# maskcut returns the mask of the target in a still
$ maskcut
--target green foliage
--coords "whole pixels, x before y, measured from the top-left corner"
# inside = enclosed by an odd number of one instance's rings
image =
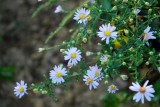
[[[14,76],[14,73],[16,68],[14,67],[0,67],[0,77],[6,79],[7,80],[11,80],[9,81],[13,80]]]
[[[114,94],[108,94],[105,96],[103,96],[102,101],[102,106],[105,107],[119,107],[120,101],[120,99]]]
[[[154,83],[154,88],[156,93],[155,94],[159,99],[160,97],[160,79],[158,80]]]

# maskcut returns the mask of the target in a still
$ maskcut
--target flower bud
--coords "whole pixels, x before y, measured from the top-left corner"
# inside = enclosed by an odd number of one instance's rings
[[[148,61],[144,64],[149,65],[149,61]]]
[[[42,94],[47,94],[49,92],[47,91],[42,91]]]
[[[110,50],[113,50],[113,47],[110,47]]]
[[[73,29],[69,29],[69,32],[73,32]]]
[[[149,2],[145,2],[146,7],[147,6],[150,6]]]
[[[108,84],[108,80],[107,80],[103,83]]]
[[[84,3],[84,7],[88,7],[88,6],[87,2],[85,5]]]
[[[81,35],[81,33],[78,33],[78,37],[82,36]]]
[[[152,13],[152,9],[149,9],[148,12],[148,14],[151,14]]]
[[[117,10],[117,6],[114,6],[112,9],[112,11],[116,11]]]
[[[125,34],[128,35],[129,31],[126,29],[124,29]]]
[[[87,30],[88,34],[91,34],[92,32],[92,30]]]
[[[63,42],[62,44],[66,45],[68,43],[64,41]]]
[[[151,52],[148,53],[151,55],[155,54],[151,51]]]
[[[80,29],[81,31],[85,29],[83,28],[82,26]]]
[[[126,64],[126,62],[123,62],[122,65],[125,66]]]
[[[102,46],[102,44],[100,43],[96,44],[99,46]]]
[[[45,48],[38,48],[38,52],[41,52],[45,51]]]
[[[93,55],[93,52],[87,51],[86,54],[86,56],[90,56]]]
[[[30,85],[33,87],[36,85],[33,83]]]
[[[108,78],[110,76],[108,74],[104,77]]]
[[[103,62],[101,62],[101,65],[105,65],[105,63]]]
[[[65,52],[65,49],[60,49],[60,52]]]
[[[99,56],[103,54],[100,52],[98,52],[97,55],[99,55]]]
[[[128,20],[131,22],[133,22],[133,19],[131,18]]]

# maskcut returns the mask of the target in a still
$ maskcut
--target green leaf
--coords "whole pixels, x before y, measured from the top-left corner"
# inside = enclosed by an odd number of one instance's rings
[[[13,80],[15,69],[15,67],[0,67],[0,77],[1,77],[7,80]]]
[[[76,72],[75,71],[72,75],[72,77],[77,76],[80,74]]]
[[[160,99],[160,92],[159,94],[160,86],[160,78],[159,80],[155,82],[154,87],[155,91],[155,95],[157,95]]]
[[[111,0],[102,0],[102,5],[103,9],[108,10],[111,8]]]

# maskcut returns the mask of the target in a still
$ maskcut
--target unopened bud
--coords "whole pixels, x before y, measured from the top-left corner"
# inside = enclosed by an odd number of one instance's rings
[[[117,6],[115,6],[111,9],[114,11],[118,10],[117,9]]]
[[[155,54],[151,51],[151,52],[148,53],[151,55]]]
[[[149,65],[149,62],[148,61],[144,64]]]

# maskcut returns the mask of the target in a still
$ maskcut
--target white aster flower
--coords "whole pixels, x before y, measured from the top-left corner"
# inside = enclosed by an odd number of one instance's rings
[[[110,85],[108,89],[109,93],[114,93],[119,89],[114,85]]]
[[[54,13],[58,13],[61,12],[62,8],[61,5],[59,5],[56,7],[56,11],[55,9]]]
[[[14,93],[17,97],[18,95],[20,99],[24,94],[27,94],[26,90],[27,92],[27,84],[25,83],[24,85],[24,81],[20,80],[22,81],[20,83],[16,82],[17,85],[14,90]]]
[[[95,90],[99,84],[95,79],[96,79],[94,75],[92,74],[94,73],[87,73],[87,75],[84,75],[84,77],[83,81],[85,81],[85,83],[88,87],[89,85],[89,89],[92,90],[92,86]]]
[[[153,32],[149,32],[151,27],[148,26],[144,31],[143,35],[145,40],[149,41],[147,40],[152,39],[156,39],[156,37],[151,35],[153,35]],[[149,45],[149,42],[146,42],[147,45]]]
[[[109,41],[110,37],[114,39],[116,39],[118,32],[112,32],[117,28],[114,26],[110,26],[110,22],[108,25],[105,24],[99,27],[100,32],[98,32],[98,36],[103,39],[101,39],[102,41],[106,39],[106,44],[109,44]]]
[[[102,55],[100,58],[101,63],[102,62],[106,62],[107,60],[107,55]]]
[[[68,64],[69,63],[73,63],[71,64],[76,65],[78,62],[79,61],[81,60],[81,53],[79,49],[78,51],[76,47],[73,47],[71,48],[66,51],[65,50],[66,55],[64,57],[65,60],[69,60]]]
[[[120,75],[120,76],[123,80],[127,80],[128,78],[128,76],[126,75]]]
[[[56,66],[52,69],[54,70],[51,70],[49,76],[50,74],[50,79],[52,79],[52,82],[55,83],[62,84],[60,83],[64,82],[63,76],[66,76],[67,74],[66,68],[62,68],[62,66]]]
[[[151,101],[151,98],[149,97],[154,97],[154,95],[152,93],[156,92],[155,91],[152,87],[152,85],[147,86],[147,85],[149,81],[148,80],[144,83],[143,87],[140,86],[138,82],[134,83],[132,81],[132,85],[134,86],[130,86],[129,89],[138,93],[134,95],[133,100],[136,100],[134,101],[139,102],[141,100],[142,103],[144,103],[144,97],[149,101]]]
[[[86,10],[85,8],[80,8],[82,9],[77,9],[77,12],[75,14],[73,19],[76,20],[78,20],[78,23],[81,23],[86,24],[86,22],[89,17],[88,17],[90,13],[90,10]]]
[[[134,9],[134,13],[137,14],[142,10],[139,9]]]
[[[98,81],[102,80],[103,77],[104,79],[103,75],[102,71],[101,73],[102,68],[99,69],[97,65],[97,64],[94,66],[89,66],[89,68],[91,69],[87,70],[87,74],[91,75],[89,74],[91,74],[95,76],[95,80]]]

